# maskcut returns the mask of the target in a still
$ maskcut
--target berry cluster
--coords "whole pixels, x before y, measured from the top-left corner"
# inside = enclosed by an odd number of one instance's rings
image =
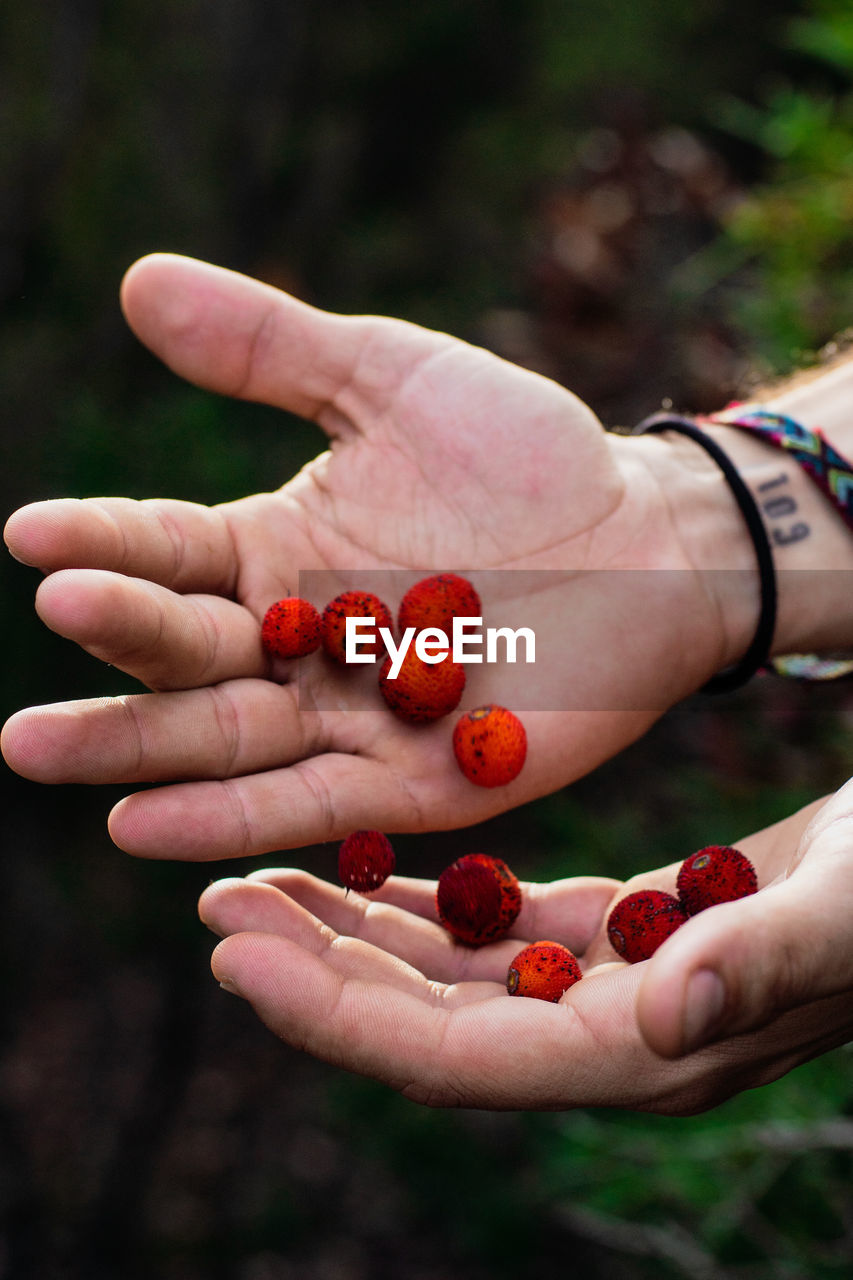
[[[522,891],[517,878],[504,861],[489,855],[477,853],[462,856],[444,870],[439,877],[436,894],[436,907],[440,921],[456,940],[470,947],[478,947],[500,940],[508,934],[522,909]],[[510,964],[506,979],[507,992],[511,995],[538,999],[556,1003],[567,989],[582,977],[580,967],[572,952],[556,941],[538,941],[523,948]],[[384,834],[375,830],[360,830],[349,835],[340,846],[338,861],[339,878],[346,889],[365,893],[377,890],[394,870],[395,858],[391,843]]]
[[[515,875],[501,859],[486,854],[470,854],[460,858],[444,870],[438,880],[436,903],[439,918],[447,930],[460,942],[475,947],[498,941],[507,935],[518,917],[522,903],[522,890]],[[506,979],[507,992],[512,995],[557,1002],[565,991],[583,976],[576,958],[565,946],[551,941],[538,941],[523,948],[510,964]]]
[[[321,647],[333,661],[346,665],[346,618],[373,618],[377,633],[375,640],[360,643],[364,656],[381,656],[380,627],[393,632],[392,612],[377,596],[369,592],[350,590],[336,596],[321,613],[308,601],[296,596],[279,600],[268,609],[262,621],[261,638],[263,649],[272,656],[288,659],[306,657]],[[464,714],[452,734],[454,754],[463,775],[477,785],[487,787],[504,786],[518,775],[525,761],[527,745],[525,729],[518,717],[504,707],[485,705]],[[447,656],[441,662],[424,662],[412,646],[407,650],[395,677],[391,679],[392,660],[386,656],[379,671],[379,689],[388,707],[400,718],[411,724],[429,723],[449,715],[460,703],[465,687],[464,667]],[[443,573],[418,581],[403,596],[396,621],[400,635],[413,627],[417,633],[432,627],[450,635],[455,617],[479,617],[482,603],[471,583],[457,574]]]
[[[650,958],[661,944],[692,916],[709,907],[741,898],[757,892],[757,875],[749,859],[737,849],[717,845],[704,847],[682,862],[676,882],[677,896],[658,890],[642,890],[626,895],[614,907],[608,919],[607,932],[611,947],[626,961],[633,963]]]

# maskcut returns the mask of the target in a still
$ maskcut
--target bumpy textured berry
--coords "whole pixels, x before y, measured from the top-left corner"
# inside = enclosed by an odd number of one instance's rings
[[[398,613],[398,623],[401,633],[410,625],[419,630],[429,627],[440,628],[451,638],[453,617],[482,617],[482,608],[480,598],[470,582],[458,575],[451,573],[443,573],[419,581],[403,596]]]
[[[364,639],[359,645],[359,654],[376,657],[384,649],[377,629],[384,627],[391,631],[393,624],[391,613],[385,604],[375,595],[368,592],[351,590],[341,593],[325,607],[321,622],[321,637],[324,650],[328,655],[341,664],[346,664],[346,617],[375,618],[375,638],[371,643]]]
[[[436,904],[441,923],[459,940],[473,947],[496,941],[505,936],[518,916],[521,906],[521,889],[516,877],[502,860],[483,854],[470,854],[462,857],[445,869],[439,878],[436,896]]]
[[[287,597],[276,602],[267,610],[262,623],[261,637],[263,648],[269,653],[282,658],[295,658],[305,656],[315,651],[320,646],[320,615],[311,603],[299,597]]]
[[[687,913],[676,897],[662,891],[650,889],[634,892],[621,899],[610,914],[607,928],[608,938],[612,947],[622,958],[631,963],[647,959],[652,956],[659,946],[688,919]]]
[[[454,752],[461,771],[471,781],[483,787],[495,787],[507,784],[519,774],[526,758],[527,740],[523,723],[510,711],[498,705],[484,705],[464,714],[455,727],[453,737]]]
[[[531,943],[515,957],[509,968],[506,983],[509,995],[533,998],[557,1003],[564,992],[582,977],[581,971],[575,955],[563,945],[552,941],[545,940]]]
[[[677,890],[680,901],[690,916],[710,906],[738,899],[757,892],[758,886],[756,872],[750,860],[737,849],[727,846],[708,846],[695,853],[685,860],[680,869],[677,880]]]
[[[389,839],[379,830],[359,830],[347,836],[340,846],[338,860],[339,879],[346,888],[365,893],[379,888],[393,872],[395,865],[395,855]]]
[[[386,658],[380,670],[379,683],[381,692],[387,704],[400,718],[413,723],[424,723],[436,720],[448,714],[459,705],[465,685],[465,673],[461,664],[455,663],[448,657],[438,663],[424,663],[412,647],[406,653],[396,678],[390,679],[391,658]]]

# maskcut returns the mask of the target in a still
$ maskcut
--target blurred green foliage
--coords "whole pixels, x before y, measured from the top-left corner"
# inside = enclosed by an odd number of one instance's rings
[[[853,212],[853,16],[846,0],[811,0],[806,13],[788,24],[785,40],[792,51],[805,56],[797,81],[771,76],[772,85],[759,103],[729,98],[720,103],[720,122],[752,143],[764,159],[762,180],[730,210],[724,238],[709,254],[719,262],[741,265],[731,298],[731,314],[757,353],[774,372],[783,372],[810,357],[839,331],[849,329],[853,307],[853,240],[850,229]]]

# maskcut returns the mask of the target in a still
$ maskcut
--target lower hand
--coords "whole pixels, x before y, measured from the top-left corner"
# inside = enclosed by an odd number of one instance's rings
[[[274,870],[212,884],[200,899],[201,918],[224,939],[213,954],[213,972],[225,987],[249,1000],[263,1021],[286,1042],[344,1068],[374,1077],[419,1102],[444,1106],[545,1110],[604,1105],[682,1115],[706,1109],[742,1090],[768,1082],[853,1035],[853,932],[850,928],[853,860],[853,782],[827,803],[819,802],[764,831],[737,842],[759,871],[759,894],[707,910],[684,924],[649,961],[631,965],[619,961],[606,939],[606,919],[615,900],[637,887],[674,889],[678,863],[626,882],[584,877],[524,887],[524,906],[509,938],[476,951],[456,944],[436,920],[433,883],[393,877],[368,900],[298,871]],[[555,1005],[506,995],[506,968],[524,944],[542,937],[563,942],[579,956],[585,976]],[[701,1012],[687,991],[690,976],[704,971],[718,974],[727,993],[714,1023],[698,1033]]]

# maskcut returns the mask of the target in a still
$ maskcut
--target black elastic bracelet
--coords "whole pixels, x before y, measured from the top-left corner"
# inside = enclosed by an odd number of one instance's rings
[[[667,413],[656,413],[636,425],[632,434],[637,435],[672,430],[691,438],[711,456],[720,468],[743,516],[753,541],[760,575],[761,604],[757,627],[750,645],[735,665],[714,675],[703,687],[703,691],[711,693],[728,692],[743,685],[768,662],[776,624],[777,604],[777,589],[775,569],[771,548],[763,520],[753,496],[724,450],[689,418]]]

